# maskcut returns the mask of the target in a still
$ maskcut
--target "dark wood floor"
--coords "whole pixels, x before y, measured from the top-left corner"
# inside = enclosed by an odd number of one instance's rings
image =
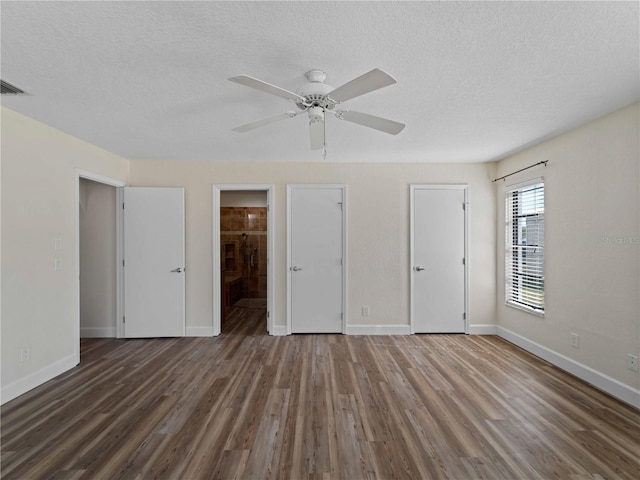
[[[233,308],[221,337],[141,340],[92,339],[82,340],[82,365],[2,407],[2,479],[95,479],[208,478],[231,479],[443,479],[538,480],[640,479],[640,413],[496,337],[453,335],[380,336],[306,335],[267,337],[263,310]]]

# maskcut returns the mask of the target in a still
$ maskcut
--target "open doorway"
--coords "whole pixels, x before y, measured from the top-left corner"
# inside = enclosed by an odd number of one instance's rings
[[[253,335],[267,332],[272,333],[271,322],[272,303],[271,230],[272,221],[269,209],[271,190],[271,186],[246,185],[214,185],[214,229],[213,253],[214,285],[213,289],[214,305],[214,335],[240,328],[250,328]]]
[[[80,338],[116,337],[117,293],[117,267],[116,201],[117,195],[116,187],[80,177],[79,194],[79,255],[80,281],[79,285],[80,305]]]
[[[240,327],[241,323],[251,323],[255,333],[259,333],[261,329],[266,330],[267,292],[267,223],[268,215],[266,191],[222,191],[220,195],[220,250],[221,260],[220,264],[221,274],[221,332]]]
[[[80,343],[82,337],[120,337],[118,320],[121,316],[121,249],[120,208],[119,187],[123,187],[125,182],[82,170],[76,169],[75,174],[76,223],[74,260],[76,284],[75,333],[74,345],[76,362],[80,364]]]

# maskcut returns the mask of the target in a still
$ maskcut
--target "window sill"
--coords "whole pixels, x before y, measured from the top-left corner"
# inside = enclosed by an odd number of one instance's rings
[[[526,306],[513,303],[505,302],[505,305],[512,308],[531,314],[538,317],[542,318],[546,317],[544,312],[537,311],[531,308],[527,307]]]

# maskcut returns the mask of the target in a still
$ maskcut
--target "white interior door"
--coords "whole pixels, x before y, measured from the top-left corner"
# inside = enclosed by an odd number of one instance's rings
[[[289,222],[289,290],[290,294],[289,313],[292,333],[343,333],[343,224],[344,186],[289,186]]]
[[[466,313],[465,291],[466,287],[465,246],[465,198],[466,190],[464,186],[438,187],[428,187],[412,186],[412,228],[413,232],[412,247],[412,318],[415,333],[465,333]]]
[[[185,336],[185,272],[184,227],[184,188],[165,188],[125,187],[124,192],[124,336],[129,338],[138,337],[166,337]]]

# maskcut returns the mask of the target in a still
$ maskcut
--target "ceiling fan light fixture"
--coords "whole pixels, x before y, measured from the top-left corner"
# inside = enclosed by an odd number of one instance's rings
[[[311,107],[307,110],[309,118],[310,123],[319,122],[325,121],[324,120],[324,110],[322,107],[316,106],[315,107]]]

